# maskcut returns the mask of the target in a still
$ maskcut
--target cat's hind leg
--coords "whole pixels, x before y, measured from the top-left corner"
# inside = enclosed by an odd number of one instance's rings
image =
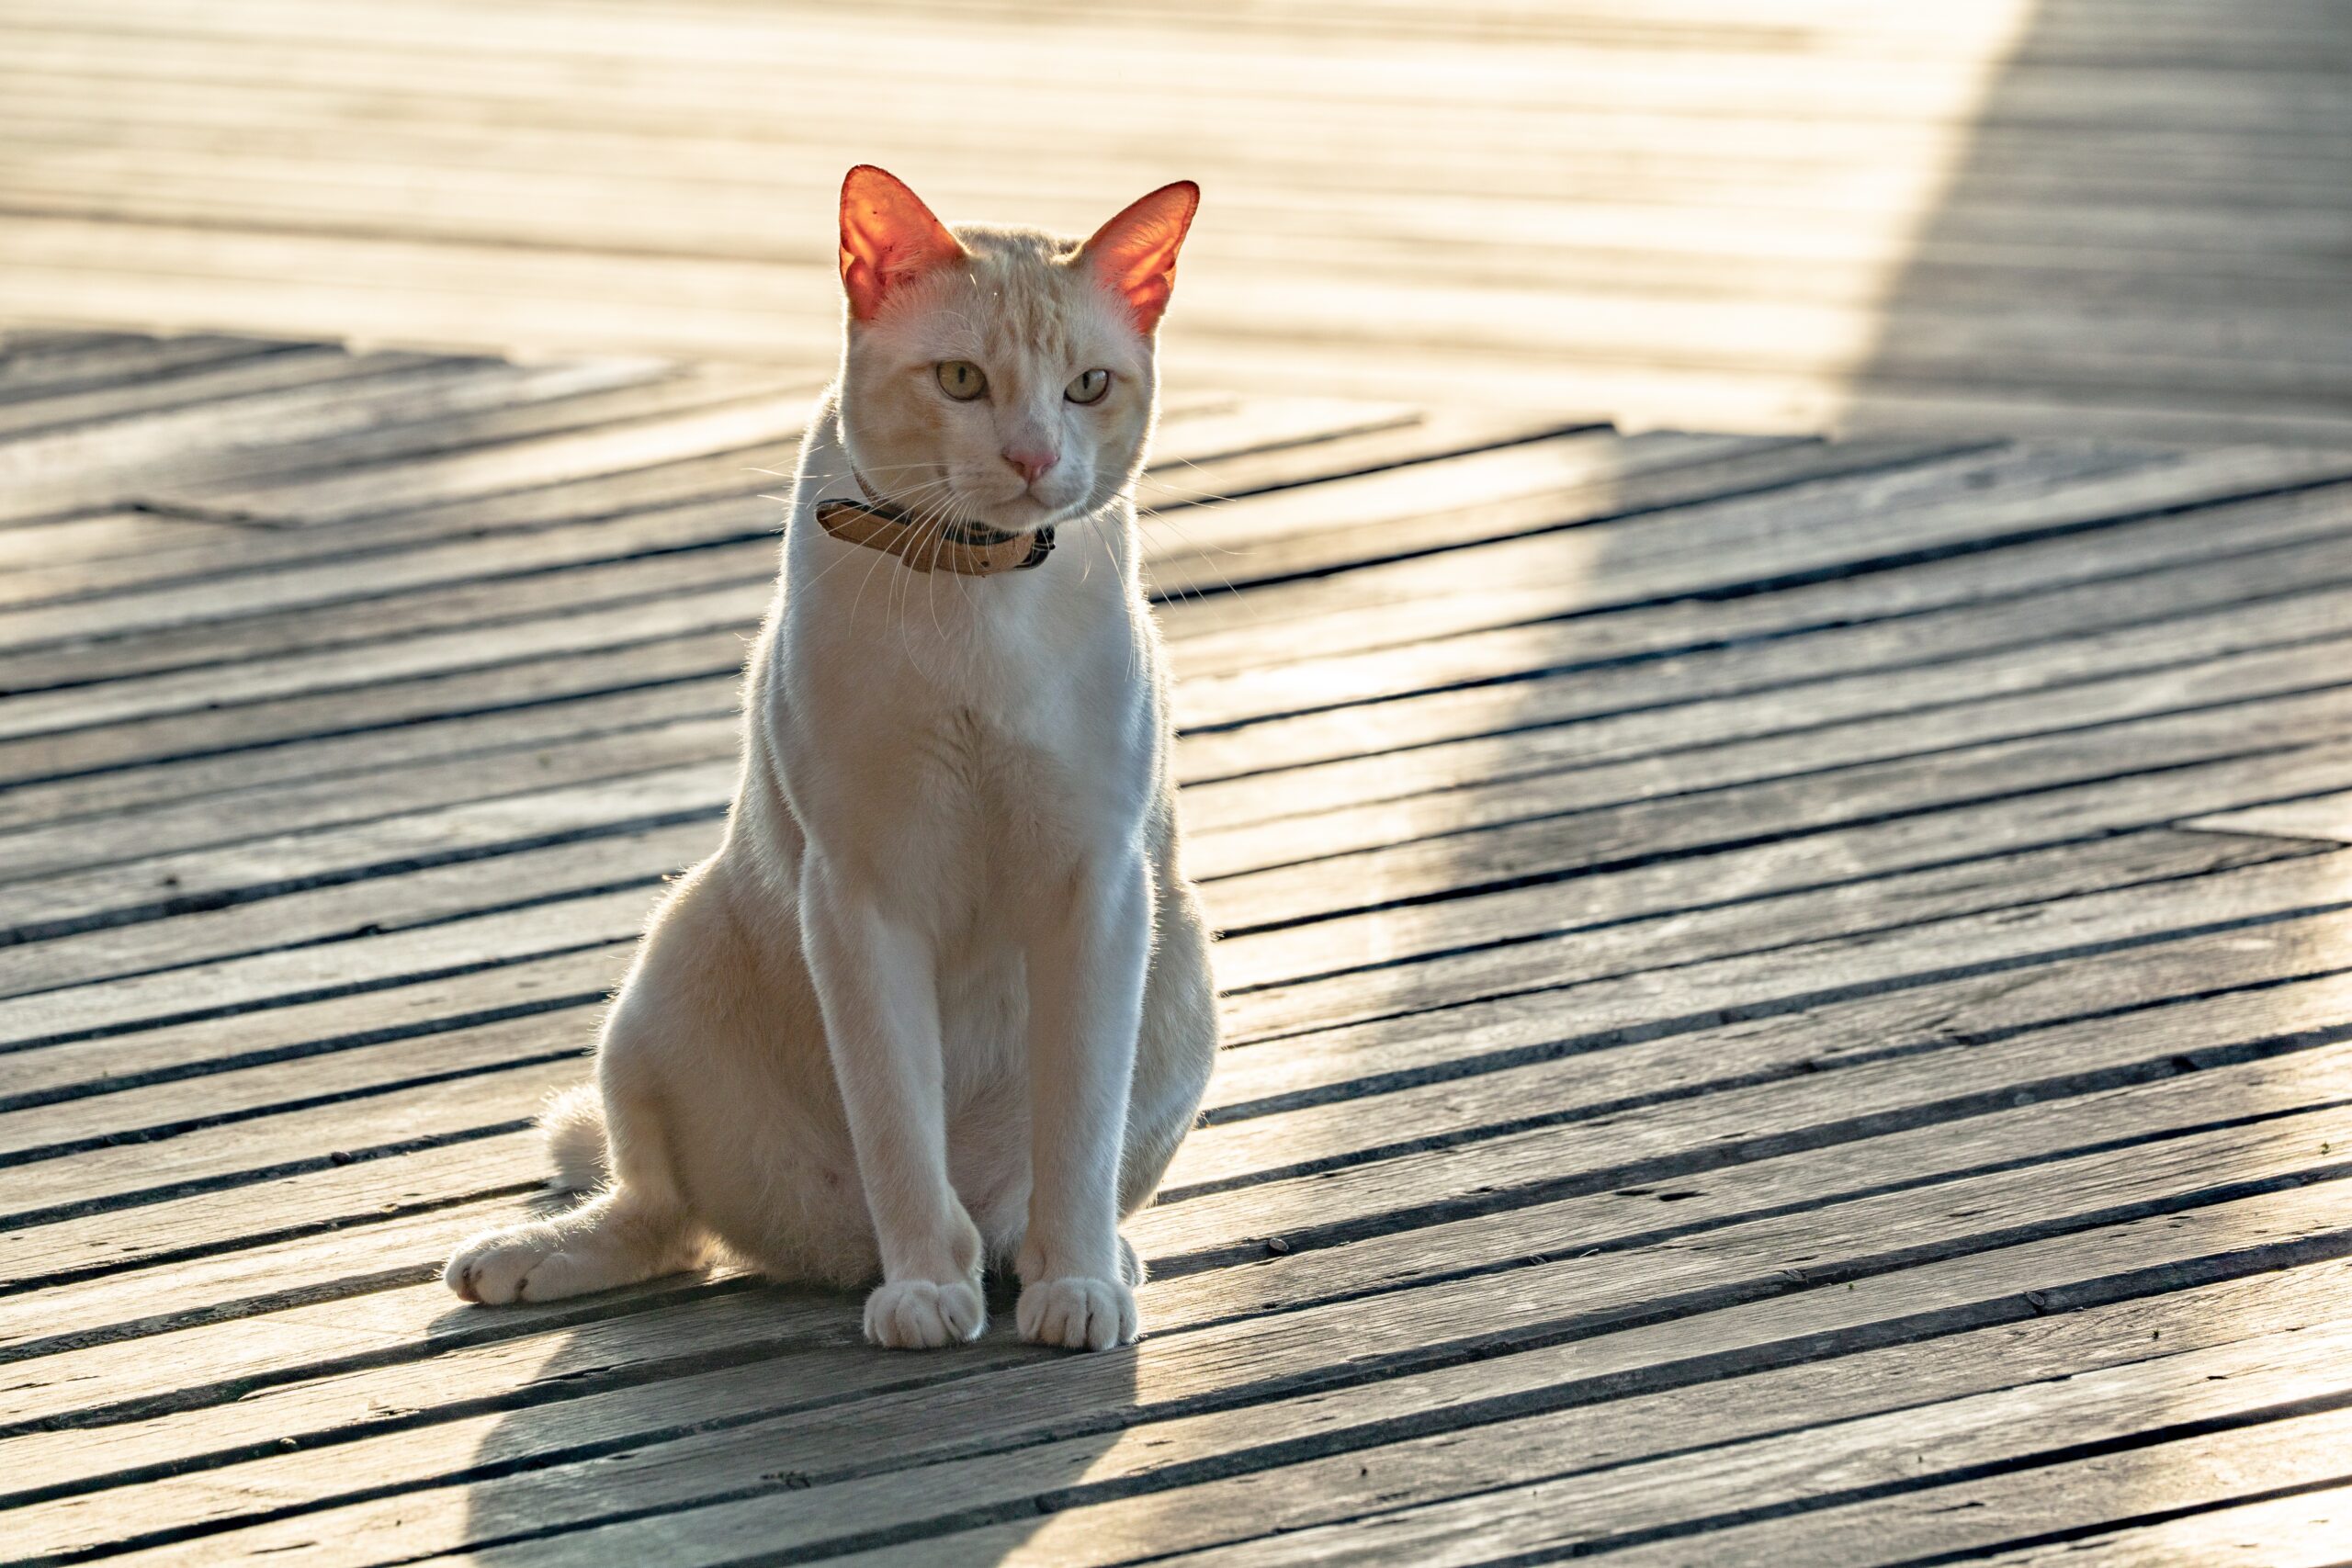
[[[573,1211],[552,1219],[482,1235],[459,1249],[446,1268],[444,1280],[464,1300],[487,1304],[549,1301],[613,1288],[698,1267],[705,1259],[708,1246],[682,1211],[662,1203],[628,1186],[597,1194]]]
[[[628,1037],[631,998],[625,995],[616,1009],[600,1059],[603,1096],[583,1089],[559,1098],[541,1120],[556,1166],[555,1188],[574,1190],[609,1170],[611,1181],[567,1213],[481,1235],[458,1249],[443,1272],[445,1282],[462,1299],[485,1304],[548,1301],[609,1289],[701,1267],[711,1251],[711,1237],[688,1211],[671,1156],[662,1096],[649,1085],[629,1081],[644,1062]]]

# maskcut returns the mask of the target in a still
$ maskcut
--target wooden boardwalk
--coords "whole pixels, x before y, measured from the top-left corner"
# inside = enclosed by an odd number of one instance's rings
[[[998,1563],[1526,1562],[1591,1551],[1613,1562],[2339,1562],[2351,1547],[2352,847],[2352,457],[2285,447],[1641,434],[1395,403],[1186,396],[1162,433],[1148,531],[1179,684],[1184,808],[1216,919],[1232,1043],[1199,1130],[1135,1234],[1153,1269],[1144,1344],[1096,1358],[1031,1352],[1008,1336],[923,1358],[861,1347],[854,1301],[719,1276],[511,1311],[462,1307],[434,1277],[454,1238],[535,1202],[534,1108],[581,1074],[597,1009],[662,879],[711,845],[732,772],[734,675],[775,568],[775,490],[810,391],[782,372],[608,359],[529,365],[238,340],[22,334],[0,341],[0,1555],[15,1561]]]
[[[639,353],[821,367],[837,343],[832,195],[846,166],[873,160],[909,178],[945,216],[1041,222],[1082,234],[1145,189],[1188,175],[1206,187],[1177,302],[1174,367],[1189,384],[1562,411],[1682,428],[2101,431],[2143,437],[2352,442],[2352,7],[2338,0],[875,0],[854,6],[804,0],[0,0],[0,322],[224,330],[471,347]]]

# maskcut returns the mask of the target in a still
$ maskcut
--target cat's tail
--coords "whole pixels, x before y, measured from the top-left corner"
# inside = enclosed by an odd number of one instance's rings
[[[596,1083],[577,1085],[552,1097],[538,1121],[553,1167],[549,1187],[557,1192],[585,1193],[602,1189],[609,1179],[608,1146],[601,1094]]]

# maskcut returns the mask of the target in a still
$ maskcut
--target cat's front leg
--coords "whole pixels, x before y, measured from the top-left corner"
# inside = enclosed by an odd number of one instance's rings
[[[981,1237],[950,1183],[946,1160],[942,1051],[933,946],[919,930],[887,911],[871,891],[832,871],[813,852],[805,863],[802,886],[805,941],[868,1210],[879,1244],[884,1280],[866,1299],[863,1326],[869,1340],[890,1348],[931,1348],[977,1337],[987,1325],[980,1279]]]
[[[1023,1338],[1074,1348],[1102,1349],[1136,1338],[1140,1324],[1117,1230],[1122,1145],[1150,942],[1151,876],[1139,852],[1082,869],[1042,913],[1027,953],[1031,1017],[1032,1185],[1028,1224],[1018,1264],[1023,1288],[1015,1312]]]

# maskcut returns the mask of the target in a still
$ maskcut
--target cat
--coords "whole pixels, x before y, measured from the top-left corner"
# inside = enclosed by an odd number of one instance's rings
[[[1028,1341],[1098,1350],[1136,1339],[1142,1265],[1118,1226],[1149,1199],[1197,1113],[1219,1043],[1207,921],[1181,863],[1162,649],[1139,582],[1134,492],[1157,412],[1156,336],[1199,189],[1182,181],[1142,197],[1080,244],[1028,228],[944,224],[894,175],[860,165],[842,187],[839,264],[847,305],[842,361],[802,446],[776,593],[746,667],[741,777],[719,849],[683,876],[654,916],[603,1028],[594,1082],[558,1099],[544,1120],[560,1190],[592,1194],[570,1213],[481,1235],[454,1255],[444,1278],[467,1301],[547,1301],[700,1267],[722,1252],[781,1279],[874,1286],[865,1299],[864,1333],[885,1348],[941,1348],[984,1332],[983,1266],[1018,1269],[1017,1330]]]

